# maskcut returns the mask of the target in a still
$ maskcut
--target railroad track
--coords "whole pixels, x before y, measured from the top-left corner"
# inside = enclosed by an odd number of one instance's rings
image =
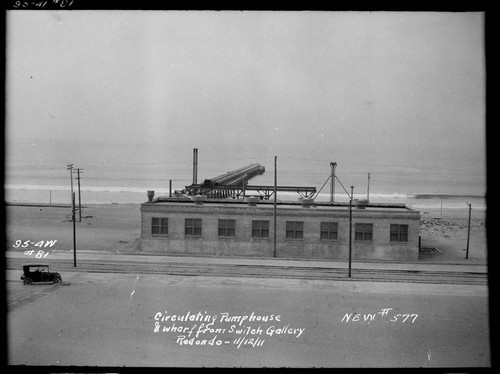
[[[55,271],[62,272],[67,271],[78,272],[113,273],[137,273],[171,275],[192,276],[248,277],[261,278],[305,279],[310,280],[346,280],[415,283],[448,284],[479,285],[487,285],[487,274],[475,272],[417,270],[403,270],[351,269],[351,278],[348,277],[347,268],[331,268],[290,266],[222,264],[201,264],[180,262],[158,263],[135,261],[118,261],[100,262],[89,260],[80,260],[75,268],[72,261],[62,260],[51,260],[50,265]],[[22,269],[23,259],[7,259],[7,268],[13,270]]]

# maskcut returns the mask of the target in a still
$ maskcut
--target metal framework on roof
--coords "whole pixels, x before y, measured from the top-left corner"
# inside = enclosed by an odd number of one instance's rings
[[[189,196],[202,195],[211,198],[231,198],[235,199],[244,198],[248,191],[256,192],[260,195],[261,199],[268,200],[274,195],[275,186],[252,185],[248,185],[248,181],[252,178],[265,172],[265,168],[259,164],[251,164],[246,166],[226,173],[210,179],[206,179],[202,184],[193,183],[191,186],[186,186],[185,191]],[[290,186],[276,186],[276,191],[285,192],[296,192],[302,197],[307,198],[313,196],[316,192],[316,187]],[[193,181],[197,181],[195,177]]]
[[[237,199],[242,198],[250,191],[257,192],[263,200],[268,200],[274,195],[274,186],[254,185],[220,185],[212,187],[198,184],[199,185],[192,185],[185,187],[188,194],[192,196],[199,195],[203,195],[209,198],[233,198]],[[294,186],[277,186],[275,191],[284,192],[297,192],[301,197],[308,198],[312,196],[316,193],[316,187]]]

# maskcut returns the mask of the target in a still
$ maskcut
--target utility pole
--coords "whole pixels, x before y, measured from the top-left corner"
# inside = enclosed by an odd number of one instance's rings
[[[367,200],[369,203],[369,195],[370,179],[370,173],[368,173],[368,177],[367,192]]]
[[[273,249],[273,257],[277,257],[277,226],[276,228],[277,222],[277,156],[275,156],[274,161],[274,222],[273,227],[274,225],[273,244],[274,242]]]
[[[76,261],[76,232],[75,205],[75,194],[73,191],[72,196],[72,212],[73,232],[73,238],[74,258],[74,267],[76,267],[77,266]]]
[[[353,192],[354,186],[351,186],[351,193],[349,203],[349,260],[348,277],[351,277],[351,273],[352,253],[352,210]]]
[[[80,172],[81,170],[83,174],[83,169],[77,168],[77,172],[78,190],[78,195],[79,209],[78,207],[79,215],[79,222],[81,222],[81,201],[80,184]]]
[[[71,191],[71,199],[73,199],[73,174],[72,176],[73,172],[73,164],[68,164],[67,166],[67,170],[71,171],[70,172]]]
[[[469,206],[468,223],[467,243],[466,250],[466,257],[464,258],[468,259],[469,249],[470,234],[471,216],[471,204],[469,203],[466,204]]]

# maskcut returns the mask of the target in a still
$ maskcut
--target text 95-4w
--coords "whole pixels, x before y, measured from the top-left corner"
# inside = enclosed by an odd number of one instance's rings
[[[26,248],[30,246],[31,245],[35,247],[44,248],[51,247],[58,241],[56,240],[38,241],[38,242],[27,240],[23,242],[22,240],[16,240],[14,244],[13,245],[14,248]]]

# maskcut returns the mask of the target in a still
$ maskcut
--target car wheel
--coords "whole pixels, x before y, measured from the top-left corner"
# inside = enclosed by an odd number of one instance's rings
[[[23,280],[23,284],[26,285],[30,285],[32,284],[32,280],[28,278],[27,278]]]

